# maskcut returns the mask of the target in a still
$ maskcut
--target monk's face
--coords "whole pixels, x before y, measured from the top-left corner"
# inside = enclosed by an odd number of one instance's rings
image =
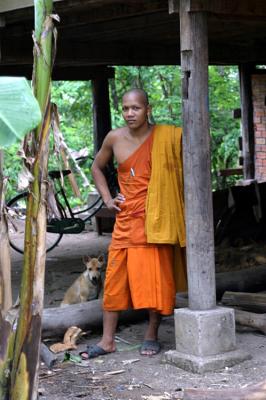
[[[141,127],[146,124],[147,124],[148,120],[148,115],[150,111],[150,106],[146,102],[144,98],[141,94],[132,92],[125,95],[122,100],[122,114],[124,119],[126,123],[130,129],[137,129]]]

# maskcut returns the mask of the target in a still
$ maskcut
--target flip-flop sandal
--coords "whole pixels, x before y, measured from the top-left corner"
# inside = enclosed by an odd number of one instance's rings
[[[79,353],[79,354],[83,360],[87,360],[93,358],[100,357],[98,356],[106,355],[112,353],[106,351],[102,348],[96,344],[95,344],[91,346],[87,346],[87,351],[83,351]],[[85,355],[86,353],[86,357]]]
[[[161,349],[161,346],[159,342],[155,340],[144,340],[139,351],[141,355],[146,356],[151,356],[155,355],[159,353]],[[147,354],[144,352],[151,352],[151,354]]]

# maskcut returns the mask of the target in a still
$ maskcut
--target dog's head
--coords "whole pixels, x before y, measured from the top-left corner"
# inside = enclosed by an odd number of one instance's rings
[[[83,257],[83,261],[86,266],[88,273],[89,280],[94,284],[97,285],[101,278],[101,272],[104,265],[104,257],[105,256],[101,255],[97,258],[95,257],[85,256]]]

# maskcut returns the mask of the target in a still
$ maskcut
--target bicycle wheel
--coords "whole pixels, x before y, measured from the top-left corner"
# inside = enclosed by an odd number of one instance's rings
[[[18,252],[22,254],[24,253],[24,238],[26,218],[26,210],[28,192],[24,192],[11,199],[7,204],[8,210],[8,223],[9,241],[12,248]],[[54,233],[46,232],[46,252],[51,251],[60,241],[63,235],[62,233]]]

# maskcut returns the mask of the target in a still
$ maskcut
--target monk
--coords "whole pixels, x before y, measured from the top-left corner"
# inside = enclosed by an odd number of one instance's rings
[[[173,270],[173,246],[169,244],[148,243],[145,228],[145,212],[148,187],[151,175],[152,161],[152,149],[154,137],[155,125],[149,124],[149,116],[151,109],[146,92],[140,89],[132,89],[125,93],[122,99],[122,113],[126,126],[110,131],[106,136],[101,148],[95,158],[92,168],[92,173],[95,184],[107,208],[116,212],[116,220],[109,249],[103,301],[103,335],[101,340],[97,345],[89,346],[86,352],[82,353],[82,358],[91,358],[111,353],[116,350],[114,338],[120,311],[130,308],[139,309],[147,309],[149,314],[149,324],[140,351],[141,355],[151,356],[160,352],[160,344],[158,340],[158,331],[162,315],[169,315],[173,313],[176,291]],[[118,179],[120,192],[112,199],[103,171],[105,167],[114,155],[118,165]]]

